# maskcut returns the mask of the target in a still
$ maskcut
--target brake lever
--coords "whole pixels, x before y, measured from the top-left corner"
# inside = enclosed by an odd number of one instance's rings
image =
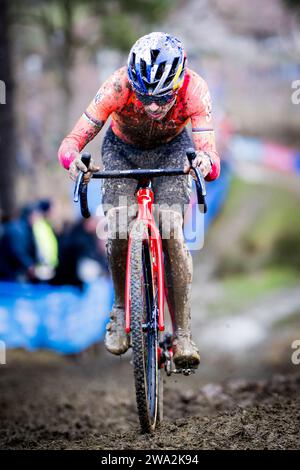
[[[206,197],[206,192],[205,181],[203,176],[201,170],[197,168],[193,168],[194,171],[197,179],[196,182],[197,192],[198,204],[199,204],[201,208],[200,210],[203,214],[207,212],[207,207],[206,200],[205,195]]]
[[[197,195],[198,203],[201,208],[200,210],[203,214],[207,212],[207,206],[205,197],[207,193],[206,192],[206,187],[204,178],[200,169],[192,167],[192,163],[196,156],[195,150],[193,148],[189,148],[186,152],[186,155],[193,170],[195,174],[196,178],[196,183]]]
[[[74,202],[78,202],[79,199],[80,201],[80,205],[81,213],[84,218],[88,218],[90,217],[90,213],[88,205],[87,188],[87,183],[84,182],[84,172],[80,171],[77,177],[75,185],[74,194]],[[85,153],[83,154],[82,155],[81,160],[88,169],[91,160],[91,156],[89,153]]]
[[[76,203],[78,203],[79,198],[80,186],[82,182],[84,174],[83,172],[79,172],[79,173],[76,179],[74,191],[73,200]]]

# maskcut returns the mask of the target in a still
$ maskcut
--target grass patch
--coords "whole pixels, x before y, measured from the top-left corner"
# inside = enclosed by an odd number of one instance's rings
[[[231,219],[238,210],[247,197],[248,199],[252,191],[251,186],[242,180],[235,176],[233,176],[228,195],[226,202],[217,218],[214,222],[212,228],[213,231],[218,231],[226,221]]]
[[[300,277],[299,272],[293,269],[278,267],[272,267],[253,273],[243,273],[238,275],[228,276],[220,281],[223,288],[224,293],[220,301],[210,304],[211,313],[217,316],[240,314],[242,310],[255,304],[259,299],[275,290],[282,288],[291,287],[298,285],[300,281]]]
[[[234,177],[229,195],[223,210],[212,228],[212,236],[220,239],[220,234],[224,234],[219,246],[226,248],[220,250],[216,275],[224,279],[229,275],[248,273],[275,268],[281,266],[288,271],[291,268],[300,272],[300,208],[299,199],[286,188],[258,183],[249,183]]]
[[[286,269],[279,267],[274,267],[256,273],[246,274],[225,278],[222,283],[225,289],[227,296],[237,299],[240,301],[252,299],[252,300],[275,289],[296,285],[300,280],[299,274],[292,269]]]
[[[244,241],[246,245],[250,246],[257,251],[267,250],[287,235],[294,235],[299,240],[299,251],[300,249],[300,206],[299,201],[290,194],[282,190],[276,192],[272,189],[272,195],[270,203],[265,210],[261,213],[251,231],[245,236]]]

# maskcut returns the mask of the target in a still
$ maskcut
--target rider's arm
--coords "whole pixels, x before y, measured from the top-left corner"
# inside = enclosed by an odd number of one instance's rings
[[[211,169],[205,178],[208,182],[214,180],[220,175],[220,159],[216,148],[215,137],[211,113],[211,97],[206,83],[202,78],[195,74],[192,80],[192,87],[189,92],[189,106],[191,110],[192,136],[196,150],[204,152],[209,156],[211,164]]]
[[[58,152],[58,157],[60,162],[64,168],[69,169],[72,162],[89,142],[97,135],[112,112],[116,111],[122,108],[126,102],[129,92],[127,86],[127,81],[126,68],[124,67],[115,72],[100,88],[94,98],[80,118],[68,136],[63,141]]]

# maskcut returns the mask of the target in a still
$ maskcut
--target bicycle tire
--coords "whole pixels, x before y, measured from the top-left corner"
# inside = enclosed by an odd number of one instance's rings
[[[164,372],[163,369],[159,369],[158,374],[158,405],[157,420],[157,424],[160,424],[163,420],[164,413],[163,412],[163,403],[164,391],[163,372]]]
[[[137,408],[142,432],[147,433],[153,432],[157,424],[160,413],[158,412],[159,406],[159,390],[158,349],[157,301],[153,281],[151,255],[149,244],[148,228],[144,224],[139,221],[139,225],[134,226],[132,232],[130,276],[131,316],[131,331],[133,362]]]

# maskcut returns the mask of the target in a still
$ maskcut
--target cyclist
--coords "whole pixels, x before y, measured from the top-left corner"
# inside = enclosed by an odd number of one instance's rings
[[[186,57],[181,41],[164,32],[154,32],[140,38],[129,51],[128,64],[112,74],[102,86],[71,132],[63,141],[59,150],[59,161],[68,170],[72,179],[76,178],[79,170],[86,172],[85,178],[87,182],[92,173],[100,169],[92,160],[89,172],[81,161],[80,152],[99,132],[108,118],[112,117],[111,124],[104,138],[102,149],[102,159],[105,170],[144,168],[184,167],[186,173],[192,172],[185,155],[185,150],[192,145],[185,126],[191,120],[193,141],[197,156],[192,166],[199,166],[207,182],[216,179],[220,170],[220,162],[216,149],[211,113],[211,100],[206,81],[186,66]],[[191,191],[191,177],[179,176],[170,178],[160,177],[153,182],[156,206],[163,204],[163,208],[158,210],[160,227],[164,220],[170,220],[169,234],[163,241],[163,247],[168,261],[166,265],[166,280],[172,306],[175,313],[175,335],[173,345],[175,366],[181,367],[187,364],[191,367],[197,367],[200,361],[199,352],[191,337],[191,320],[190,299],[192,276],[192,260],[185,243],[182,230],[184,209],[188,205]],[[119,355],[125,353],[129,346],[129,339],[124,329],[124,304],[125,264],[127,249],[127,229],[121,220],[129,222],[136,216],[135,181],[130,179],[105,180],[102,191],[103,204],[112,207],[105,212],[108,222],[107,254],[115,290],[115,299],[106,333],[105,344],[109,352]]]

